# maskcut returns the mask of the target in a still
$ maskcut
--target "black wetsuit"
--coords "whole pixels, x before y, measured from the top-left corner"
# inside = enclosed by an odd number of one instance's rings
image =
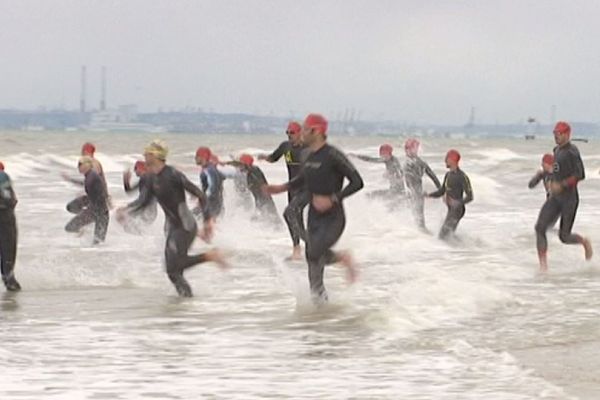
[[[378,163],[384,163],[386,168],[386,175],[389,180],[390,185],[389,189],[383,190],[378,190],[371,193],[369,195],[380,197],[393,197],[405,194],[405,189],[403,172],[399,161],[395,156],[385,159],[381,157],[373,157],[361,155],[357,155],[356,157],[364,161]]]
[[[443,183],[438,190],[429,195],[435,198],[443,196],[445,194],[447,198],[446,201],[448,209],[447,215],[439,233],[440,239],[446,239],[451,233],[455,232],[458,225],[465,213],[465,205],[473,200],[473,191],[468,176],[461,170],[457,168],[456,170],[447,172]]]
[[[85,175],[84,186],[86,195],[79,197],[68,203],[66,209],[72,213],[77,214],[65,227],[66,232],[79,232],[83,226],[93,223],[95,223],[94,236],[94,243],[103,242],[106,237],[109,220],[109,214],[107,202],[107,195],[105,187],[105,183],[100,176],[91,168]]]
[[[333,196],[336,200],[330,210],[322,213],[316,211],[311,203],[309,208],[307,236],[306,255],[311,293],[315,302],[327,301],[327,296],[323,281],[324,267],[337,261],[336,256],[331,247],[337,242],[345,227],[345,215],[343,205],[343,199],[363,188],[363,181],[359,173],[345,155],[335,147],[325,144],[324,146],[309,155],[303,166],[302,172],[295,178],[287,184],[290,189],[305,187],[310,196],[317,195]],[[349,179],[349,184],[343,188],[344,178]]]
[[[144,225],[148,225],[155,221],[157,214],[157,203],[155,199],[153,199],[150,205],[142,210],[136,212],[128,211],[128,213],[131,218],[124,224],[125,231],[129,233],[141,234],[142,230],[139,223],[140,220]],[[150,189],[151,181],[146,174],[140,176],[138,182],[134,185],[132,187],[128,181],[124,181],[124,189],[127,193],[131,193],[137,189],[139,193],[138,199],[144,197],[146,192]],[[128,206],[134,203],[137,199],[135,201],[128,204]]]
[[[261,169],[256,166],[245,166],[245,170],[247,174],[247,185],[255,200],[256,209],[262,218],[273,224],[278,224],[280,221],[275,204],[270,194],[265,194],[262,189],[264,185],[268,184],[266,179]]]
[[[200,175],[201,187],[205,194],[207,199],[206,203],[201,210],[204,220],[218,217],[223,212],[223,184],[225,177],[217,168],[214,164],[209,164],[208,166],[204,167]],[[199,215],[199,209],[194,209],[194,214]]]
[[[294,246],[298,246],[301,239],[306,241],[306,230],[304,224],[303,211],[310,201],[310,197],[304,188],[300,188],[299,190],[288,190],[288,205],[284,211],[284,219],[288,227],[292,241]],[[275,162],[284,156],[288,172],[288,180],[291,180],[297,176],[301,169],[302,164],[309,154],[307,147],[301,144],[295,145],[288,141],[283,141],[274,152],[267,157],[267,161],[271,162]]]
[[[14,275],[14,270],[16,258],[18,234],[17,229],[16,219],[14,211],[17,201],[9,176],[4,171],[0,171],[0,269],[3,282],[8,291],[19,291],[21,288]]]
[[[426,162],[416,155],[415,157],[407,157],[404,167],[404,175],[409,196],[412,206],[415,219],[419,227],[425,229],[424,210],[424,200],[422,178],[425,173],[432,181],[436,187],[436,189],[440,189],[441,185],[437,177]]]
[[[577,183],[585,178],[585,172],[583,163],[578,149],[570,142],[560,147],[557,146],[554,150],[554,171],[550,177],[550,182],[561,182],[563,189],[561,193],[555,195],[551,194],[547,199],[540,211],[535,227],[538,253],[545,253],[547,249],[547,243],[546,232],[559,215],[561,219],[560,223],[559,236],[560,240],[564,243],[573,244],[582,242],[582,236],[572,233],[572,229],[576,215],[579,202],[579,197],[577,187]]]
[[[197,231],[197,226],[195,218],[186,203],[185,191],[201,200],[204,205],[205,196],[201,189],[196,186],[182,173],[170,166],[166,166],[157,174],[148,175],[151,181],[148,191],[136,201],[127,207],[134,212],[142,209],[150,204],[153,198],[157,199],[165,214],[166,222],[166,239],[165,250],[166,270],[169,278],[180,296],[191,297],[192,291],[190,286],[183,276],[184,270],[205,261],[204,253],[192,256],[188,255],[188,251],[195,238]]]

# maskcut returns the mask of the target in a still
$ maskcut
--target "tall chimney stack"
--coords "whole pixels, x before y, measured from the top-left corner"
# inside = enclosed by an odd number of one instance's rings
[[[80,112],[85,114],[86,110],[86,67],[85,65],[81,67],[81,80],[80,107]]]
[[[102,65],[101,76],[101,94],[100,107],[100,111],[105,111],[106,109],[106,67]]]

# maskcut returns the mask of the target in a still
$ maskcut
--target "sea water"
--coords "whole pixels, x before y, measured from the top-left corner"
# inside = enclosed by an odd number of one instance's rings
[[[358,283],[347,285],[342,268],[327,267],[325,280],[331,303],[316,309],[310,302],[306,264],[283,261],[291,252],[291,241],[284,224],[274,228],[253,220],[253,211],[239,208],[232,182],[225,182],[225,212],[211,244],[196,241],[191,253],[219,246],[227,255],[232,268],[225,273],[207,262],[185,272],[196,297],[179,299],[164,272],[163,214],[143,236],[128,235],[112,217],[106,242],[92,247],[92,229],[77,237],[63,230],[71,216],[64,207],[83,190],[62,179],[61,172],[77,177],[77,156],[82,142],[94,141],[115,207],[134,199],[123,192],[121,173],[141,157],[142,148],[157,135],[71,132],[2,132],[0,155],[16,191],[19,240],[16,275],[24,289],[19,293],[0,293],[0,399],[388,399],[600,399],[597,353],[600,340],[600,269],[597,258],[585,263],[582,247],[561,245],[555,231],[549,231],[549,273],[537,274],[534,225],[545,196],[543,188],[528,189],[527,183],[539,167],[542,154],[553,149],[552,135],[527,142],[520,138],[422,138],[422,155],[442,181],[445,172],[444,153],[454,147],[462,153],[461,167],[470,178],[475,196],[457,230],[457,240],[447,244],[435,237],[447,211],[440,199],[426,199],[425,220],[432,236],[418,230],[408,207],[400,202],[395,208],[369,197],[368,192],[386,187],[384,166],[353,159],[365,182],[365,189],[345,200],[347,227],[336,248],[351,250],[361,270]],[[242,152],[270,152],[284,139],[284,135],[224,135],[160,134],[170,147],[169,162],[184,171],[193,182],[200,180],[192,158],[198,146],[209,146],[223,161]],[[579,185],[581,202],[574,230],[600,243],[599,145],[579,143],[588,178]],[[330,135],[330,142],[346,152],[375,155],[380,144],[391,143],[402,162],[404,137],[358,137]],[[288,174],[282,160],[273,164],[257,162],[271,183],[285,183]],[[283,212],[288,197],[284,194],[274,197],[279,212]],[[424,176],[424,189],[433,192],[435,186]]]

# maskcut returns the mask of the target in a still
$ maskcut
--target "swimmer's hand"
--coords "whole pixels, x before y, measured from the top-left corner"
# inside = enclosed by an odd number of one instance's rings
[[[325,195],[318,195],[314,194],[312,200],[312,205],[314,209],[318,212],[323,213],[331,209],[336,201],[335,200],[335,196]]]
[[[553,195],[557,195],[561,193],[563,191],[563,187],[560,182],[552,181],[549,186],[550,187],[550,191]]]

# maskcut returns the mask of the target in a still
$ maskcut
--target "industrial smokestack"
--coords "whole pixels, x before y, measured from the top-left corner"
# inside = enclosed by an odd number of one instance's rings
[[[86,66],[82,66],[81,69],[81,83],[80,104],[80,112],[85,114],[86,110]]]
[[[101,72],[101,91],[100,110],[105,112],[106,108],[106,68],[107,67],[103,66]]]

